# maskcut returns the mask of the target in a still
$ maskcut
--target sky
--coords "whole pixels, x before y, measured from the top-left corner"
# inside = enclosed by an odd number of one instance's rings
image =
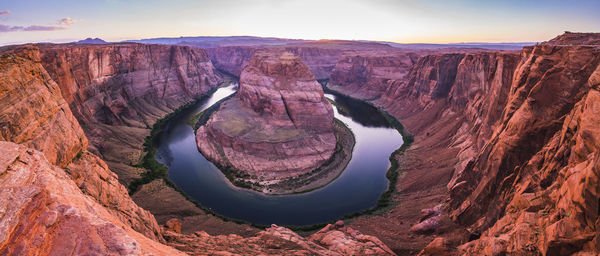
[[[68,42],[91,37],[98,37],[108,41],[162,37],[243,35],[303,39],[333,39],[389,41],[403,43],[513,42],[531,42],[546,41],[566,31],[579,32],[600,32],[600,0],[503,0],[499,1],[483,0],[195,0],[0,0],[0,45],[33,42]]]

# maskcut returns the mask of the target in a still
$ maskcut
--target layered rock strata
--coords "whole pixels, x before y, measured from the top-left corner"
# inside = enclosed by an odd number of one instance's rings
[[[59,166],[64,167],[80,152],[88,147],[88,141],[78,122],[72,114],[68,104],[61,95],[61,90],[59,86],[39,63],[40,55],[37,46],[26,46],[3,50],[0,59],[0,140],[24,144],[43,152],[49,161]]]
[[[170,245],[180,250],[193,255],[309,255],[330,256],[353,255],[396,255],[378,239],[372,236],[365,235],[349,227],[344,226],[343,222],[339,221],[335,224],[330,224],[321,230],[307,237],[303,237],[286,228],[273,225],[265,230],[260,232],[257,236],[245,238],[237,235],[221,236],[211,236],[202,231],[189,235],[183,235],[171,230],[166,232],[165,236]]]
[[[397,200],[402,205],[411,205],[407,200],[422,202],[422,210],[443,202],[440,214],[415,218],[420,213],[397,208],[389,212],[389,216],[360,218],[352,224],[363,231],[377,234],[397,252],[418,249],[392,240],[405,236],[414,243],[422,243],[433,240],[421,255],[546,255],[597,254],[600,250],[598,243],[598,145],[596,137],[598,123],[596,110],[599,79],[600,52],[596,34],[567,33],[548,42],[525,48],[520,53],[498,52],[465,53],[428,55],[420,58],[405,78],[391,82],[387,90],[376,103],[398,118],[415,137],[415,144],[400,157],[405,175],[399,182]],[[399,230],[428,231],[422,238],[403,232],[388,238],[386,231],[376,226],[382,221],[388,221],[388,228]],[[403,219],[399,223],[392,219]]]
[[[101,205],[93,198],[84,194],[64,170],[55,166],[46,159],[43,153],[23,145],[0,141],[0,205],[3,211],[0,221],[0,254],[6,255],[180,255],[184,254],[172,248],[152,240],[136,231]],[[126,193],[118,196],[127,197]]]
[[[41,63],[50,76],[60,87],[62,96],[83,128],[90,141],[90,151],[100,155],[119,176],[126,185],[142,171],[128,166],[136,163],[140,157],[141,146],[151,127],[156,120],[173,111],[178,107],[203,95],[218,85],[221,81],[204,50],[182,46],[147,45],[129,43],[123,44],[89,45],[40,45]]]
[[[298,57],[290,52],[260,52],[255,54],[247,68],[242,72],[239,91],[235,97],[223,103],[218,111],[213,114],[206,124],[198,129],[196,137],[198,147],[205,156],[220,165],[229,167],[266,179],[279,179],[298,175],[311,171],[325,162],[332,156],[336,146],[336,138],[333,131],[333,108],[324,95],[321,87],[309,70]]]
[[[419,55],[413,52],[402,52],[376,51],[378,52],[345,53],[340,57],[331,74],[328,87],[339,92],[358,98],[370,99],[379,98],[387,88],[390,81],[399,80],[403,78],[417,60]]]
[[[394,52],[393,47],[384,44],[363,42],[332,40],[322,40],[306,43],[293,43],[276,46],[227,46],[210,48],[206,48],[213,63],[217,68],[236,76],[240,76],[244,68],[247,66],[255,52],[272,50],[279,51],[287,51],[298,55],[301,59],[308,67],[317,80],[325,79],[329,78],[340,57],[345,53],[382,50],[386,50],[389,52]]]
[[[34,46],[23,46],[2,51],[0,59],[0,77],[4,78],[0,84],[0,90],[2,94],[1,109],[7,111],[0,111],[0,120],[6,120],[2,135],[2,140],[21,144],[42,152],[51,165],[55,165],[65,169],[83,193],[95,199],[97,203],[106,207],[124,223],[128,224],[132,228],[148,237],[158,241],[163,241],[158,224],[152,215],[147,211],[137,206],[129,197],[124,186],[119,183],[116,175],[110,171],[104,162],[96,156],[86,151],[87,139],[82,129],[61,96],[61,90],[48,74],[40,63],[39,48]]]

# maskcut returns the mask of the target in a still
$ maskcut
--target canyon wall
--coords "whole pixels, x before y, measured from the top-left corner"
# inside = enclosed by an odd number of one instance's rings
[[[385,49],[388,53],[394,51],[393,47],[383,44],[351,41],[329,40],[321,40],[308,43],[293,43],[274,46],[228,46],[209,48],[205,49],[208,53],[212,62],[218,69],[239,77],[242,71],[248,64],[251,58],[255,52],[268,50],[287,51],[299,56],[304,63],[306,64],[317,80],[328,79],[342,54],[350,52],[356,52],[373,51]]]
[[[226,72],[239,77],[242,71],[248,64],[255,52],[260,51],[264,51],[270,49],[279,49],[283,48],[286,51],[291,52],[299,56],[302,60],[309,68],[314,75],[316,79],[328,79],[339,57],[345,50],[335,49],[324,49],[316,47],[270,47],[248,46],[227,46],[229,47],[206,48],[215,67]]]
[[[419,55],[413,52],[395,52],[385,51],[383,52],[360,52],[344,53],[339,59],[330,75],[329,88],[357,98],[370,99],[379,98],[383,92],[387,89],[388,82],[402,79],[410,70],[413,65],[418,59]]]
[[[15,47],[3,51],[0,66],[0,80],[2,84],[0,95],[1,99],[0,116],[0,140],[24,144],[43,152],[50,162],[64,168],[81,151],[87,148],[88,142],[78,122],[73,116],[67,102],[62,98],[60,88],[39,63],[40,57],[37,47],[31,46]]]
[[[469,225],[475,230],[483,233],[482,238],[463,247],[468,251],[476,253],[482,250],[498,250],[513,253],[540,252],[546,255],[562,255],[585,251],[598,253],[600,249],[598,233],[600,219],[598,147],[599,130],[598,126],[600,71],[600,44],[593,45],[569,43],[568,34],[552,41],[524,49],[509,92],[507,103],[493,135],[475,158],[459,173],[455,185],[451,186],[449,207],[451,217],[462,224]]]
[[[88,200],[94,201],[94,205],[101,205],[107,207],[104,211],[110,212],[113,219],[119,220],[120,226],[135,230],[156,241],[163,241],[158,224],[149,212],[138,207],[128,196],[127,191],[118,181],[116,175],[109,170],[104,162],[86,150],[87,139],[82,129],[62,97],[61,90],[57,84],[48,74],[40,63],[39,47],[29,46],[13,47],[3,50],[0,60],[0,77],[4,78],[0,84],[0,92],[2,92],[2,109],[7,111],[0,112],[0,118],[6,126],[3,130],[2,140],[21,144],[23,146],[41,151],[44,157],[36,157],[40,161],[47,161],[39,172],[51,169],[56,169],[55,165],[64,169],[63,173],[75,181],[77,190],[88,196]],[[26,182],[34,182],[28,179],[18,186],[34,186]],[[28,171],[38,171],[32,167],[23,167]],[[39,214],[34,211],[20,214]],[[30,156],[35,151],[28,150]],[[10,188],[14,185],[4,184]],[[32,216],[24,215],[23,219]],[[6,166],[11,165],[7,161]],[[65,180],[61,175],[60,179]]]
[[[402,196],[425,201],[425,198],[413,197],[415,191],[432,192],[428,187],[446,186],[437,190],[442,215],[428,214],[417,220],[410,232],[431,232],[430,240],[438,236],[421,254],[426,255],[452,254],[487,255],[515,254],[520,255],[565,255],[579,252],[597,254],[600,250],[598,234],[599,212],[598,121],[597,114],[600,62],[600,47],[598,34],[567,33],[550,41],[523,49],[520,54],[508,52],[449,53],[428,55],[420,58],[405,78],[390,82],[387,91],[375,103],[399,119],[415,138],[415,144],[398,158],[410,169],[399,183],[398,190]],[[358,220],[355,225],[362,225],[378,233],[377,228],[368,227],[368,221]],[[386,243],[391,239],[382,234],[382,238]],[[424,209],[423,212],[436,212],[439,210]],[[435,159],[424,154],[436,154]],[[420,171],[431,168],[431,173]],[[389,242],[393,249],[397,245]]]
[[[142,144],[154,122],[184,104],[207,93],[221,82],[221,78],[212,65],[206,52],[200,49],[181,46],[149,45],[126,43],[122,44],[92,45],[40,45],[41,63],[61,89],[62,95],[81,124],[90,142],[90,151],[101,156],[120,177],[122,183],[127,184],[133,179],[138,178],[141,170],[131,167],[140,157]]]

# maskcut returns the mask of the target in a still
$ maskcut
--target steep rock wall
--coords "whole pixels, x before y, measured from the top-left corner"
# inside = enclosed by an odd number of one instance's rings
[[[131,180],[138,178],[142,170],[130,167],[139,160],[143,142],[154,122],[184,104],[203,95],[220,84],[221,78],[212,65],[206,52],[200,49],[182,46],[148,45],[128,43],[123,44],[89,45],[40,45],[41,63],[53,79],[61,88],[62,95],[81,124],[90,142],[89,150],[103,158],[112,170],[118,174],[121,182],[127,185]]]
[[[0,68],[0,140],[24,144],[43,152],[51,163],[64,167],[81,151],[87,147],[88,142],[78,122],[72,114],[67,102],[61,97],[61,90],[55,81],[53,81],[44,68],[39,64],[40,58],[38,48],[34,46],[25,46],[1,51]]]
[[[401,80],[409,71],[418,58],[418,54],[413,52],[391,52],[376,52],[346,53],[341,56],[335,66],[330,77],[330,88],[354,97],[367,99],[378,98],[387,89],[389,81]]]

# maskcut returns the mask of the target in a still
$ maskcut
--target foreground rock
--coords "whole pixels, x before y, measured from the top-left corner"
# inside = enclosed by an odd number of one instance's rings
[[[34,46],[27,46],[23,47],[13,47],[0,52],[0,140],[22,143],[44,152],[46,158],[54,164],[64,167],[80,152],[88,147],[88,141],[78,122],[72,114],[67,102],[63,99],[59,85],[55,82],[40,64],[40,56],[38,48]]]
[[[145,255],[149,254],[162,255],[184,255],[181,252],[152,240],[135,231],[96,202],[94,198],[84,195],[65,171],[51,164],[41,152],[24,146],[8,142],[0,142],[0,204],[2,211],[0,218],[0,254],[5,255]]]
[[[239,91],[235,97],[223,103],[218,111],[213,114],[206,124],[198,128],[196,138],[198,147],[205,156],[220,165],[244,172],[261,180],[273,180],[296,176],[309,172],[326,162],[333,155],[336,145],[336,137],[334,133],[333,110],[331,105],[324,96],[322,89],[306,66],[302,63],[298,57],[288,52],[263,52],[255,54],[251,62],[241,75]]]
[[[189,235],[184,235],[171,231],[166,231],[165,236],[169,245],[192,255],[320,255],[324,256],[359,255],[396,255],[377,238],[363,234],[350,228],[344,227],[343,222],[339,221],[335,226],[331,224],[309,237],[305,238],[286,228],[273,225],[260,233],[256,236],[247,238],[235,235],[223,236],[211,236],[202,231]]]

